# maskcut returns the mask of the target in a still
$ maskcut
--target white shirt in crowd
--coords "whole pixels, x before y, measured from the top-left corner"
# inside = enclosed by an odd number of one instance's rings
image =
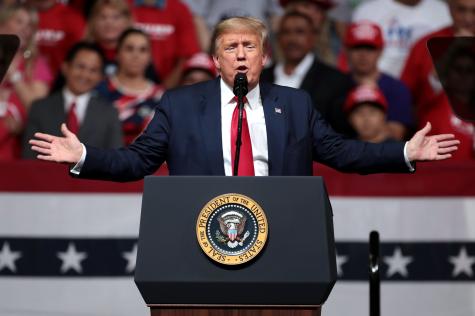
[[[75,109],[75,113],[80,125],[84,121],[89,101],[91,97],[91,93],[90,92],[82,94],[77,96],[72,93],[69,89],[65,88],[63,90],[64,105],[65,113],[69,113],[69,110],[74,102],[76,106]]]
[[[300,88],[305,76],[311,67],[315,59],[315,55],[312,53],[308,53],[304,58],[297,66],[293,72],[288,76],[284,71],[284,63],[277,63],[274,69],[274,83],[279,85],[286,86],[294,88]]]
[[[407,57],[413,45],[422,37],[437,30],[452,24],[452,20],[449,11],[448,6],[444,1],[438,0],[421,0],[417,5],[413,6],[405,5],[394,0],[373,0],[361,4],[355,11],[353,17],[354,22],[368,20],[379,25],[382,29],[385,45],[383,53],[379,61],[379,66],[382,71],[399,78],[405,63]]]

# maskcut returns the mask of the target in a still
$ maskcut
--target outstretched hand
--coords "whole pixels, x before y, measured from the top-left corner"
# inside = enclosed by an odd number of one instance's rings
[[[37,158],[43,160],[64,163],[74,164],[79,162],[83,151],[83,147],[75,134],[69,131],[64,122],[61,126],[61,131],[64,137],[60,137],[42,133],[35,133],[34,135],[35,139],[28,140],[32,150],[38,153]]]
[[[458,149],[457,145],[461,143],[458,141],[453,134],[442,134],[430,136],[427,136],[431,129],[431,124],[428,122],[424,128],[415,133],[413,137],[409,141],[407,145],[407,153],[409,161],[430,161],[447,159],[452,157],[452,153]]]

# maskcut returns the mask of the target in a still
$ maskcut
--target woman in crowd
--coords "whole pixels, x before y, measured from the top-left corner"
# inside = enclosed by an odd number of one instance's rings
[[[118,42],[116,59],[118,68],[116,74],[109,77],[100,84],[98,88],[99,93],[115,105],[119,113],[119,117],[122,123],[124,136],[124,143],[129,144],[137,137],[146,126],[152,117],[154,109],[165,90],[161,86],[146,78],[145,73],[147,68],[151,61],[151,50],[150,41],[147,35],[141,30],[130,28],[125,31],[119,38]]]
[[[34,39],[38,21],[36,13],[22,5],[3,6],[0,12],[0,34],[14,34],[18,36],[20,40],[20,46],[6,74],[0,89],[0,160],[9,160],[18,158],[20,147],[19,135],[22,131],[27,114],[32,102],[48,95],[49,86],[52,80],[52,76],[45,60],[38,55]]]
[[[15,93],[24,107],[28,110],[32,102],[47,95],[52,78],[52,76],[44,59],[38,55],[34,38],[38,21],[37,14],[21,4],[2,8],[0,15],[0,34],[14,34],[18,36],[20,40],[20,47],[10,66],[2,89],[9,89],[11,93]]]

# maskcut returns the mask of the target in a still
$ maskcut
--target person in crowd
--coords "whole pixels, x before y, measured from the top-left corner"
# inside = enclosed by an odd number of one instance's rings
[[[9,68],[1,90],[8,90],[7,95],[11,93],[16,94],[19,101],[28,112],[32,102],[47,95],[49,90],[49,86],[52,80],[52,77],[47,64],[44,59],[39,53],[36,46],[35,37],[38,20],[37,14],[32,10],[22,5],[14,5],[2,9],[0,13],[0,33],[5,34],[14,34],[18,36],[20,40],[20,46]]]
[[[13,94],[8,97],[3,96],[3,91],[0,91],[0,161],[12,161],[20,158],[21,148],[21,140],[20,136],[24,126],[26,115],[20,103]]]
[[[61,137],[38,132],[30,142],[39,159],[71,164],[71,173],[82,178],[124,181],[140,179],[153,172],[166,160],[170,175],[232,175],[234,161],[232,153],[236,142],[236,131],[238,127],[236,99],[232,87],[237,74],[246,74],[248,90],[243,113],[241,154],[237,175],[259,176],[276,175],[312,175],[314,161],[322,162],[342,171],[366,173],[383,172],[414,172],[413,161],[448,159],[457,148],[458,141],[451,135],[426,136],[430,129],[430,124],[419,131],[406,143],[400,142],[376,144],[344,138],[332,130],[314,107],[308,94],[302,90],[259,82],[261,72],[265,64],[266,27],[261,21],[251,18],[237,17],[222,21],[216,28],[213,37],[213,60],[222,77],[209,81],[168,91],[164,94],[152,120],[143,133],[129,147],[116,150],[106,150],[83,144],[63,123]]]
[[[153,115],[154,110],[164,91],[163,87],[146,78],[145,71],[151,60],[151,52],[150,41],[147,35],[142,31],[137,29],[129,28],[122,33],[118,40],[117,47],[117,59],[118,69],[116,74],[109,77],[102,81],[97,88],[99,94],[114,105],[119,114],[119,118],[122,124],[122,128],[124,139],[124,144],[129,145],[139,135],[149,122]]]
[[[39,51],[47,60],[53,76],[57,76],[60,70],[61,65],[64,60],[66,54],[72,46],[83,38],[85,29],[85,21],[82,15],[72,8],[63,4],[59,1],[53,0],[25,0],[28,5],[38,11],[39,19],[38,31],[36,35]]]
[[[342,109],[345,98],[352,86],[351,81],[348,77],[334,68],[320,61],[313,51],[316,40],[316,36],[311,19],[306,15],[295,11],[288,12],[282,16],[278,33],[278,46],[282,53],[283,61],[272,65],[263,71],[261,80],[280,85],[303,89],[309,93],[315,106],[335,130],[353,137],[354,132],[348,123]]]
[[[342,42],[346,35],[347,29],[350,24],[351,24],[353,15],[356,8],[365,2],[372,1],[374,0],[335,0],[335,5],[329,10],[328,15],[330,19],[334,22],[335,31],[338,38]]]
[[[350,68],[350,75],[353,81],[357,84],[364,84],[377,85],[384,95],[388,104],[388,123],[390,134],[394,139],[403,140],[413,125],[411,97],[409,90],[402,81],[380,71],[378,67],[378,62],[381,56],[384,46],[384,42],[381,30],[378,25],[368,21],[354,23],[349,26],[345,39],[345,45],[347,52],[347,56]]]
[[[242,0],[238,2],[234,0],[202,0],[200,1],[190,0],[183,1],[188,5],[195,19],[195,24],[200,31],[198,35],[202,43],[202,51],[209,51],[210,33],[214,26],[224,19],[236,16],[252,16],[266,22],[266,25],[272,30],[276,30],[279,17],[283,14],[283,10],[278,1],[279,0],[263,0],[259,1],[251,0]],[[205,24],[205,32],[203,37],[203,28],[201,25],[200,16]]]
[[[185,4],[178,0],[157,1],[153,0],[135,0],[133,7],[132,12],[136,27],[142,30],[149,35],[152,45],[152,53],[153,63],[160,79],[166,88],[172,88],[178,84],[181,76],[181,72],[183,65],[187,58],[200,51],[192,16],[188,8]]]
[[[31,109],[24,135],[23,158],[35,158],[36,154],[29,148],[27,140],[39,131],[46,131],[54,135],[60,135],[59,125],[65,121],[69,128],[89,143],[104,148],[116,148],[122,146],[122,132],[116,109],[96,95],[93,90],[103,77],[104,58],[101,51],[96,45],[84,42],[78,42],[69,51],[61,68],[66,80],[64,89],[34,103]]]
[[[187,60],[184,66],[183,72],[181,80],[181,85],[189,85],[213,79],[217,76],[217,71],[212,59],[208,54],[204,53],[197,53]]]
[[[328,11],[336,4],[331,0],[280,0],[281,5],[285,8],[286,12],[296,11],[309,16],[313,24],[316,36],[314,51],[321,60],[328,64],[332,65],[336,63],[335,53],[332,48],[331,41],[331,22],[328,16]]]
[[[366,20],[375,23],[380,26],[383,31],[384,39],[386,44],[382,55],[379,62],[379,67],[382,71],[400,79],[401,72],[411,48],[415,42],[427,34],[451,23],[449,12],[445,1],[439,0],[379,0],[365,2],[354,11],[353,22],[358,22]]]
[[[475,36],[475,2],[472,0],[450,0],[449,4],[451,15],[453,19],[453,24],[449,26],[436,31],[426,36],[417,42],[412,49],[402,74],[402,79],[409,88],[413,96],[415,107],[418,126],[422,126],[426,121],[432,121],[435,133],[452,133],[461,140],[460,148],[454,156],[455,159],[466,160],[474,160],[474,149],[475,129],[472,123],[464,121],[455,115],[451,107],[448,99],[439,80],[430,55],[427,49],[427,43],[431,38],[442,37]]]
[[[387,120],[388,103],[381,90],[376,85],[366,84],[362,84],[353,89],[349,94],[345,102],[344,109],[350,123],[357,133],[357,138],[363,141],[374,143],[379,143],[391,141],[396,141],[391,136]]]
[[[47,95],[49,86],[52,79],[47,63],[38,53],[34,38],[37,22],[37,16],[35,12],[22,5],[10,5],[12,6],[3,7],[0,12],[0,34],[14,34],[18,36],[20,41],[19,48],[10,66],[0,87],[0,161],[20,159],[21,151],[21,137],[29,109],[34,101]]]
[[[115,74],[116,69],[116,54],[119,37],[124,31],[132,25],[132,18],[128,2],[125,0],[97,0],[93,6],[87,22],[86,31],[86,40],[96,43],[103,50],[106,60],[105,74],[109,75]]]

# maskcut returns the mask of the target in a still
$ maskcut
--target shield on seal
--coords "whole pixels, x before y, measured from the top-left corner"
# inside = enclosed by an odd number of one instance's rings
[[[222,214],[218,220],[220,225],[221,232],[227,236],[229,240],[234,241],[238,236],[242,234],[244,230],[247,217],[240,212],[236,211],[229,211]]]

